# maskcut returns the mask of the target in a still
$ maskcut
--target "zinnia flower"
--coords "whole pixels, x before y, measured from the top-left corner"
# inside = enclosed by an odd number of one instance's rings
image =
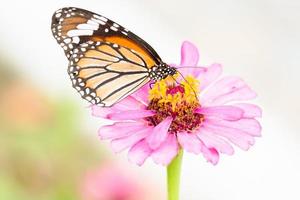
[[[92,106],[92,115],[107,119],[114,120],[114,124],[104,126],[99,129],[99,135],[101,139],[107,139],[111,140],[111,146],[115,152],[120,152],[129,148],[128,156],[129,160],[139,165],[143,164],[147,158],[151,157],[157,164],[168,165],[178,153],[181,148],[186,151],[196,154],[202,154],[206,159],[214,165],[218,163],[220,153],[232,155],[234,151],[232,144],[244,150],[248,150],[255,142],[254,138],[261,135],[261,127],[256,118],[261,116],[261,110],[258,106],[248,103],[242,103],[241,101],[251,100],[256,97],[256,93],[240,78],[233,76],[220,77],[222,72],[222,66],[219,64],[213,64],[207,67],[197,67],[199,55],[197,48],[189,42],[183,42],[181,50],[181,63],[177,68],[183,77],[178,76],[176,81],[168,78],[155,83],[151,89],[148,84],[138,91],[110,108],[103,108],[96,106]]]
[[[130,173],[122,168],[117,167],[116,165],[110,164],[105,163],[104,165],[97,168],[93,170],[89,170],[85,175],[80,186],[80,189],[82,200],[139,200],[143,199],[144,200],[157,199],[157,196],[153,194],[149,195],[149,191],[146,190],[147,185],[143,183],[143,184],[137,179],[132,177]]]

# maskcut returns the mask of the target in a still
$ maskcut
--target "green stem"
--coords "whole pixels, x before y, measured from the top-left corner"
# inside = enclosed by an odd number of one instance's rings
[[[167,176],[168,194],[168,200],[179,200],[180,179],[181,166],[183,153],[182,149],[180,149],[178,154],[168,166],[167,169]]]

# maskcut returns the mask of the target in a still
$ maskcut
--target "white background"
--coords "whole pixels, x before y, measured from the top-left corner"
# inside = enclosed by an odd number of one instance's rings
[[[299,121],[300,105],[299,82],[300,66],[300,0],[227,0],[223,1],[209,0],[162,1],[158,0],[140,1],[112,1],[108,0],[86,1],[35,1],[31,0],[23,1],[1,1],[0,20],[0,48],[2,56],[7,56],[20,66],[19,70],[25,76],[31,76],[35,83],[52,95],[64,95],[69,96],[79,103],[82,107],[86,105],[72,88],[66,72],[67,62],[62,51],[56,43],[51,34],[50,27],[52,13],[58,8],[66,6],[75,6],[90,10],[103,15],[116,21],[143,38],[152,45],[166,62],[175,63],[180,60],[180,46],[182,41],[187,39],[195,43],[199,48],[201,55],[200,64],[208,64],[212,62],[218,62],[223,64],[225,73],[237,75],[243,77],[260,96],[256,101],[263,109],[263,137],[257,139],[256,145],[247,152],[236,149],[235,156],[222,156],[218,165],[213,167],[200,156],[185,154],[182,175],[181,196],[183,200],[248,200],[283,199],[296,200],[300,199],[299,185],[300,175],[300,128]],[[128,163],[124,154],[114,156],[120,164],[129,168],[137,174],[149,178],[160,190],[165,191],[165,169],[148,160],[142,168]],[[98,119],[90,118],[89,111],[82,109],[84,124],[91,132],[90,136],[97,140],[97,129]],[[108,142],[99,142],[100,145]]]

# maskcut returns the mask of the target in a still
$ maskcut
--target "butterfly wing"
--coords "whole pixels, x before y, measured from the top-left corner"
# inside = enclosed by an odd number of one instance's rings
[[[68,71],[75,89],[80,92],[83,98],[95,104],[99,104],[102,106],[110,106],[124,98],[135,91],[149,81],[149,69],[152,67],[161,63],[161,59],[151,46],[137,36],[120,25],[100,15],[82,9],[81,8],[63,8],[55,12],[52,18],[52,31],[55,38],[64,50],[69,60],[69,67]]]
[[[80,44],[78,48],[74,49],[74,53],[71,57],[69,64],[69,74],[73,83],[73,87],[80,93],[83,98],[94,104],[99,104],[102,106],[110,106],[124,98],[138,89],[149,81],[148,72],[145,63],[141,57],[130,49],[115,44],[104,42],[87,41],[86,43]]]

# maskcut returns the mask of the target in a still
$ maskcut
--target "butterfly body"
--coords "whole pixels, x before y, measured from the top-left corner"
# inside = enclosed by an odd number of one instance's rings
[[[172,76],[176,74],[177,72],[177,70],[173,67],[170,66],[165,63],[161,63],[160,65],[154,66],[149,70],[149,75],[150,79],[154,81],[158,81],[166,78],[170,75]]]
[[[68,73],[72,81],[72,85],[81,95],[85,99],[94,104],[107,107],[111,106],[137,90],[150,81],[155,81],[163,79],[176,73],[176,69],[164,63],[152,47],[147,43],[136,35],[120,25],[100,15],[78,8],[69,7],[60,9],[53,14],[51,27],[52,32],[59,45],[63,48],[69,61]]]

